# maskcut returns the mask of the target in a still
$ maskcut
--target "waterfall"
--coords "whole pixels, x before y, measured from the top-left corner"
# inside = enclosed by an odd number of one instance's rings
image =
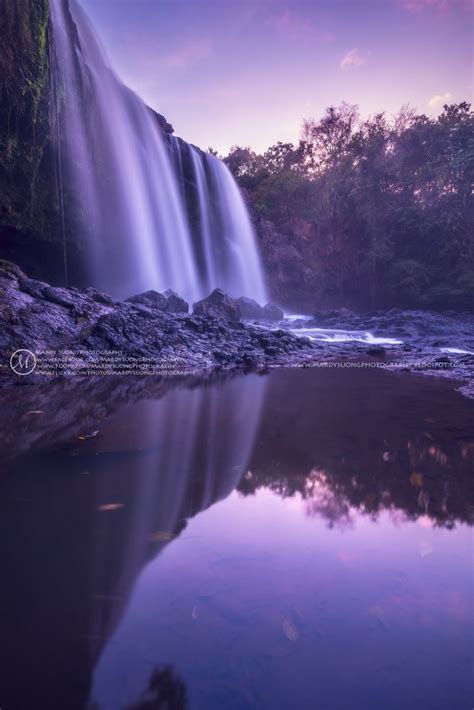
[[[246,295],[262,303],[265,299],[265,288],[253,229],[242,195],[226,166],[217,158],[164,133],[154,112],[120,81],[112,69],[89,20],[76,0],[51,0],[51,14],[57,71],[57,95],[61,104],[61,139],[65,161],[65,179],[68,183],[72,231],[79,231],[86,255],[89,283],[119,298],[152,288],[162,292],[170,287],[191,302],[204,297],[214,288],[219,287],[234,296]]]

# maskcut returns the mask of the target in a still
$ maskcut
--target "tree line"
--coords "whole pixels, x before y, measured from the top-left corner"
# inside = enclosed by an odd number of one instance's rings
[[[248,148],[234,146],[224,160],[247,194],[260,220],[272,220],[277,232],[291,236],[293,220],[304,220],[312,224],[315,234],[324,239],[330,234],[340,253],[340,268],[318,269],[317,290],[335,292],[340,303],[354,302],[370,308],[392,306],[471,310],[474,302],[474,214],[473,205],[474,163],[474,116],[469,103],[445,105],[439,116],[430,117],[405,107],[392,119],[382,112],[363,121],[357,107],[347,104],[328,108],[322,118],[305,120],[298,144],[278,142],[261,155]],[[304,263],[315,257],[307,240],[294,238],[294,246]]]

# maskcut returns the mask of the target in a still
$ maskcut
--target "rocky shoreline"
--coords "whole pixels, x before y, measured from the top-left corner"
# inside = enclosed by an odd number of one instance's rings
[[[2,261],[0,265],[0,347],[3,353],[0,384],[4,386],[42,382],[48,377],[75,375],[150,375],[199,376],[218,373],[247,372],[263,373],[279,367],[375,367],[438,375],[456,380],[464,394],[474,397],[474,315],[395,310],[357,315],[344,309],[318,313],[310,318],[284,318],[281,310],[271,304],[262,307],[248,299],[233,299],[217,289],[207,298],[195,304],[190,314],[187,302],[171,291],[161,294],[151,290],[120,302],[95,289],[55,287],[28,277],[14,263]],[[10,359],[19,348],[31,351],[36,357],[35,369],[26,378],[12,370]]]

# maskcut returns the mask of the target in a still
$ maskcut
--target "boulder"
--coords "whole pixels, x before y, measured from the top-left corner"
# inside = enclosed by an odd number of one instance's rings
[[[380,346],[373,346],[367,350],[367,354],[373,357],[384,357],[386,353],[386,349],[384,347]]]
[[[267,320],[280,321],[284,319],[284,312],[277,306],[268,302],[262,309],[263,313],[263,318]]]
[[[235,302],[239,307],[242,319],[247,320],[261,319],[265,318],[264,311],[262,307],[253,299],[245,297],[239,297]]]
[[[239,321],[241,316],[239,307],[236,302],[228,296],[225,292],[220,289],[215,289],[208,297],[194,304],[193,305],[193,315],[210,316],[229,321]]]
[[[125,300],[130,303],[145,306],[152,309],[157,309],[163,311],[169,311],[169,306],[167,298],[162,294],[154,290],[150,290],[141,294],[135,295]]]
[[[175,292],[171,289],[167,289],[163,294],[168,302],[168,311],[172,313],[188,313],[189,309],[188,303]]]
[[[6,260],[0,259],[0,271],[3,276],[10,279],[14,279],[14,278],[26,280],[27,278],[26,274],[17,265],[12,262]]]

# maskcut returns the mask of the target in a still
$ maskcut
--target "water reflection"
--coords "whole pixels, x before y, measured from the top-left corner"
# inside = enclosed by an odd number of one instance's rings
[[[103,426],[99,438],[88,439],[80,451],[95,478],[97,509],[105,514],[96,518],[94,534],[94,595],[97,602],[89,636],[101,640],[109,637],[122,610],[124,602],[145,560],[156,554],[186,528],[186,520],[230,494],[245,473],[259,422],[266,380],[259,376],[231,380],[223,385],[171,391],[163,400],[146,400],[123,409]]]
[[[46,388],[24,388],[6,396],[2,425],[3,476],[0,482],[0,556],[5,574],[0,594],[2,636],[0,694],[6,708],[176,708],[314,708],[314,672],[318,667],[318,695],[324,708],[394,708],[461,708],[467,697],[468,622],[471,605],[467,562],[472,508],[469,496],[474,448],[472,403],[452,391],[449,383],[381,372],[292,371],[203,383],[99,381],[53,384]],[[449,650],[448,658],[433,650],[433,640]],[[444,688],[428,686],[434,669]],[[346,691],[339,681],[341,672],[346,673]]]

